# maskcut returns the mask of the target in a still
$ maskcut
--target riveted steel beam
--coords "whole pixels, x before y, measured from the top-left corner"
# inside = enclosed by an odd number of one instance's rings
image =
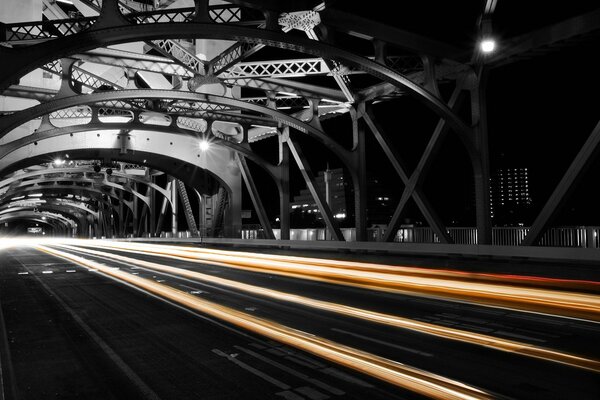
[[[433,94],[390,68],[352,53],[327,44],[268,30],[236,26],[187,22],[187,23],[156,23],[150,31],[142,26],[116,26],[88,31],[55,40],[43,46],[34,45],[26,50],[35,49],[36,55],[35,59],[29,59],[22,50],[6,49],[1,50],[15,57],[15,62],[10,65],[2,65],[3,79],[0,87],[5,87],[23,74],[41,63],[48,62],[57,57],[94,47],[91,43],[99,43],[112,44],[130,41],[152,39],[164,37],[196,37],[200,31],[203,38],[212,39],[234,40],[246,43],[256,43],[285,48],[320,57],[336,60],[347,66],[368,72],[390,83],[404,88],[421,100],[440,116],[446,118],[455,131],[470,132],[470,130],[459,117],[452,113],[444,103]]]

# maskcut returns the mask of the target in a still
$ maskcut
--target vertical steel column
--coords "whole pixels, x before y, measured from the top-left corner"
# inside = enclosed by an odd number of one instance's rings
[[[367,204],[368,200],[367,193],[366,160],[365,133],[365,122],[361,117],[360,119],[355,111],[351,112],[353,131],[353,154],[355,165],[354,171],[351,172],[353,178],[354,194],[354,205],[356,241],[367,241]],[[360,106],[364,111],[364,102]]]
[[[290,235],[290,192],[289,165],[289,150],[285,142],[287,137],[289,137],[289,128],[286,127],[283,134],[279,135],[279,181],[277,185],[279,193],[280,225],[280,240],[290,240]]]
[[[156,225],[155,236],[160,236],[160,232],[161,232],[167,207],[169,204],[168,198],[165,196],[163,200],[159,216],[158,215],[158,220]],[[168,181],[165,189],[168,194],[170,194],[170,191],[173,190],[171,181]]]
[[[156,212],[156,190],[152,190],[150,194],[149,205],[150,203],[149,223],[148,232],[152,235],[154,234],[156,226],[156,222],[155,218]],[[152,184],[156,184],[156,179],[154,175],[147,175],[149,180]],[[149,174],[150,170],[148,168],[148,174]]]
[[[125,221],[124,223],[125,216],[125,212],[123,200],[123,191],[119,189],[118,194],[118,209],[119,219],[118,224],[119,230],[118,230],[120,238],[125,236]]]
[[[174,237],[177,235],[178,231],[178,193],[176,185],[175,178],[170,176],[169,180],[171,184],[171,203],[172,201],[171,208],[171,230]]]
[[[487,68],[481,67],[478,76],[478,81],[475,87],[471,91],[471,104],[472,124],[474,128],[474,142],[479,158],[479,168],[474,168],[475,197],[476,205],[477,244],[492,244],[492,236],[490,208],[490,167],[488,137],[486,92],[488,72]]]
[[[133,195],[132,220],[132,236],[136,236],[137,232],[139,211],[139,200],[137,196]],[[132,183],[131,181],[131,187],[134,192],[137,192],[137,183],[133,181]]]

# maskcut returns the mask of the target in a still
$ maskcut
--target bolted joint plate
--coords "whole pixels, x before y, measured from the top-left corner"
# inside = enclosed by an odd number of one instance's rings
[[[281,14],[278,20],[279,25],[285,28],[292,29],[296,29],[304,31],[308,31],[313,29],[322,22],[319,13],[315,11],[310,10],[308,11],[303,11],[293,12]]]

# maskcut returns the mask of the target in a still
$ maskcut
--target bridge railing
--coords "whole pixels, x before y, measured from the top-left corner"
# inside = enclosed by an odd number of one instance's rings
[[[556,247],[591,248],[600,248],[600,227],[594,226],[579,226],[575,227],[558,227],[550,228],[540,239],[539,246]],[[394,238],[394,242],[405,243],[440,243],[439,239],[430,227],[401,227],[397,232]],[[529,227],[492,227],[492,244],[502,246],[517,246],[521,244],[529,231]],[[473,245],[478,244],[476,228],[472,227],[447,227],[448,232],[456,244]],[[330,240],[325,228],[306,228],[302,229],[290,229],[290,240],[313,240],[317,241]],[[243,239],[265,239],[264,231],[259,225],[243,226],[239,237]],[[368,241],[375,242],[382,241],[385,233],[385,228],[368,228],[367,233]],[[341,228],[342,233],[346,241],[356,241],[355,228]],[[274,229],[275,238],[280,239],[280,229]]]

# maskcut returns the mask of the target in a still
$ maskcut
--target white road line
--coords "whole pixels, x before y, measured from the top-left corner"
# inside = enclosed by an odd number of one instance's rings
[[[306,387],[301,387],[294,389],[295,391],[300,393],[308,397],[309,399],[314,400],[325,400],[330,398],[330,396],[324,394],[312,388],[308,387],[304,386]]]
[[[38,281],[45,289],[49,293],[54,295],[54,299],[70,314],[73,319],[85,332],[102,350],[140,392],[146,399],[157,400],[161,400],[158,396],[125,362],[74,310],[61,298],[54,292],[50,288],[47,284],[40,279],[36,277]]]
[[[222,357],[224,357],[235,364],[259,377],[276,386],[283,390],[287,390],[291,388],[290,386],[253,367],[222,351],[218,349],[213,349],[212,352]]]
[[[276,393],[276,395],[282,397],[286,400],[305,400],[304,397],[300,396],[292,391],[287,390],[285,391],[284,391]]]
[[[531,337],[523,335],[515,334],[510,332],[502,331],[495,331],[494,333],[498,335],[510,336],[515,338],[527,340],[541,342],[546,342],[546,340]]]
[[[50,271],[46,270],[47,271],[42,271],[42,274],[52,274],[53,272],[54,271]]]
[[[183,287],[189,289],[191,294],[209,294],[209,292],[202,290],[198,288],[183,284],[179,284],[180,287]]]
[[[18,272],[18,275],[27,275],[30,273],[28,272]]]
[[[75,270],[66,270],[66,273],[74,273],[77,271]]]
[[[325,368],[320,370],[320,372],[324,373],[347,382],[365,387],[370,388],[374,386],[369,383],[353,376],[346,373],[333,367],[328,367],[330,368]]]
[[[243,352],[264,362],[272,365],[294,376],[304,380],[333,394],[338,395],[342,395],[346,393],[339,389],[333,387],[317,379],[313,378],[291,368],[271,359],[253,351],[240,346],[235,346],[233,347]]]
[[[355,333],[335,328],[331,328],[331,330],[337,332],[369,341],[380,344],[390,347],[427,357],[433,357],[433,354],[424,352],[392,343],[372,338]]]

